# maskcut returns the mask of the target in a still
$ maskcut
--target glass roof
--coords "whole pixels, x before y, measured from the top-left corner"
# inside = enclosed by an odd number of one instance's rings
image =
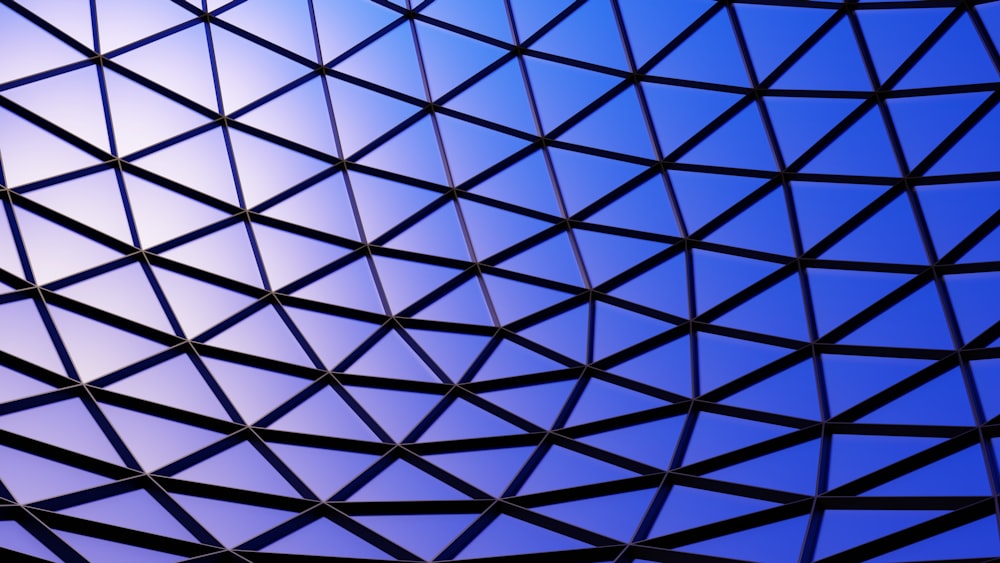
[[[1000,330],[1000,2],[980,0],[668,0],[154,0],[0,0],[0,281],[0,559],[75,563],[137,561],[511,561],[648,562],[975,561],[999,558]]]

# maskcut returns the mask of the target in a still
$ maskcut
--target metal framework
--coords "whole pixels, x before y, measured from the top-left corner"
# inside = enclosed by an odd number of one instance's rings
[[[985,1],[595,0],[568,2],[427,0],[159,1],[93,0],[65,9],[43,1],[0,1],[0,89],[0,555],[28,560],[91,561],[493,560],[498,561],[880,561],[1000,559],[997,517],[1000,307],[994,304],[1000,266],[1000,73],[1000,3]]]

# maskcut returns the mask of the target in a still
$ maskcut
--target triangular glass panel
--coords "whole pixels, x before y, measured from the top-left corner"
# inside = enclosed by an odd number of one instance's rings
[[[597,302],[595,307],[593,356],[596,360],[603,358],[661,333],[674,327],[666,322],[602,302]]]
[[[684,255],[680,254],[656,266],[608,293],[613,296],[684,318],[688,317],[688,312],[687,272]]]
[[[480,184],[472,188],[473,193],[529,209],[557,216],[561,215],[545,159],[541,151],[536,151],[525,158],[500,171]]]
[[[670,404],[665,401],[600,379],[591,378],[587,383],[582,395],[573,407],[572,413],[566,422],[566,426],[571,426],[589,423],[594,421],[651,409]]]
[[[895,88],[914,88],[935,87],[994,82],[998,80],[998,74],[968,14],[963,14],[951,27],[899,82]],[[950,64],[959,56],[963,62],[961,65]]]
[[[661,175],[657,175],[622,196],[587,218],[587,222],[670,236],[679,236],[680,232],[675,221],[672,206]]]
[[[927,360],[870,356],[854,356],[823,354],[822,360],[827,397],[832,415],[836,415],[859,402],[870,397],[928,366],[931,362]]]
[[[322,77],[317,77],[294,89],[239,117],[240,122],[328,154],[337,154],[327,97],[322,82]]]
[[[424,86],[413,38],[408,22],[404,22],[365,47],[334,67],[335,70],[413,97],[424,99]],[[388,65],[384,61],[394,61]]]
[[[760,187],[763,183],[760,178],[728,175],[721,175],[672,170],[669,176],[688,233],[693,233],[699,230],[708,222],[740,201]]]
[[[505,4],[502,0],[489,0],[476,3],[474,7],[462,0],[437,0],[421,10],[421,14],[450,23],[464,29],[492,37],[504,41],[511,41],[511,31],[507,19]]]
[[[691,354],[692,354],[690,337],[686,335],[637,356],[619,365],[609,368],[611,372],[629,379],[671,392],[687,396],[691,395]]]
[[[920,186],[916,190],[922,212],[930,235],[939,258],[945,255],[989,217],[1000,209],[1000,183],[992,182],[968,183]],[[956,221],[955,217],[963,217],[962,221]]]
[[[672,417],[634,425],[578,438],[580,442],[659,468],[666,468],[670,465],[676,444],[685,422],[685,417],[681,416]],[[656,443],[656,447],[649,446]]]
[[[573,115],[593,102],[618,82],[616,77],[584,70],[576,67],[536,58],[529,57],[524,59],[541,125],[544,132],[550,132]]]
[[[866,113],[802,168],[802,172],[850,175],[889,176],[897,176],[900,169],[893,153],[881,114],[876,106]]]
[[[387,558],[383,552],[339,525],[325,518],[320,518],[261,549],[266,553],[286,554],[293,556],[336,557],[351,557],[382,560]]]
[[[996,302],[992,297],[1000,276],[996,271],[945,276],[945,281],[952,307],[964,340],[967,342],[975,338],[985,330],[1000,321],[1000,311]]]
[[[971,560],[996,558],[1000,553],[1000,539],[997,532],[997,522],[995,516],[992,515],[974,522],[949,530],[926,539],[921,540],[883,556],[872,559],[872,563],[888,563],[894,561],[900,561],[931,558],[943,560],[966,558]]]
[[[870,90],[871,83],[868,77],[848,18],[844,18],[833,27],[775,82],[774,87],[782,89],[823,90]]]
[[[500,263],[500,267],[511,271],[568,284],[579,286],[583,285],[571,240],[566,233],[560,233],[543,241]]]
[[[4,109],[0,109],[0,148],[4,155],[4,174],[5,182],[8,187],[15,187],[87,167],[99,163],[96,158],[50,133]],[[17,52],[24,51],[24,46],[17,46]]]
[[[227,203],[235,205],[238,201],[236,188],[233,178],[233,170],[224,133],[221,128],[214,128],[196,136],[183,140],[133,162],[145,169]],[[144,227],[149,230],[166,231],[166,227],[137,212],[137,220],[141,234],[145,232]],[[134,189],[134,184],[147,182],[134,176],[127,176],[130,190]],[[177,210],[179,205],[186,205],[193,209],[198,207],[197,203],[191,202],[186,204],[174,203],[172,208]],[[180,224],[194,223],[193,218],[185,218]],[[176,214],[182,217],[190,212]],[[202,212],[197,218],[206,213]],[[167,199],[161,196],[161,200]]]
[[[216,432],[163,418],[102,403],[100,408],[131,453],[145,470],[152,472],[181,457],[189,455],[224,437]]]
[[[308,357],[282,317],[273,306],[266,306],[214,337],[208,340],[209,344],[239,352],[312,367],[313,363]]]
[[[20,504],[28,504],[44,499],[63,495],[70,492],[101,486],[109,482],[108,478],[45,458],[0,445],[0,455],[4,460],[4,464],[0,465],[0,476],[5,486]]]
[[[274,288],[280,288],[313,271],[342,257],[348,253],[348,249],[323,242],[264,225],[254,223],[252,229],[270,285]]]
[[[786,201],[783,190],[779,187],[755,203],[708,236],[704,240],[736,247],[790,256],[795,254]]]
[[[926,251],[922,244],[920,235],[909,200],[904,193],[877,212],[822,255],[824,259],[915,264],[926,264],[928,260]]]
[[[313,6],[318,38],[323,56],[323,62],[328,62],[340,56],[360,42],[398,18],[399,14],[380,5],[363,0],[347,0],[334,3],[316,2]]]
[[[4,539],[5,549],[9,550],[18,554],[26,555],[47,561],[59,561],[59,558],[27,530],[18,523],[12,520],[0,522],[0,534]]]
[[[114,57],[114,61],[163,86],[212,110],[217,110],[216,90],[212,74],[211,60],[204,26],[195,25]]]
[[[468,261],[470,257],[464,234],[454,204],[450,202],[446,203],[411,227],[385,244],[385,247],[454,259]]]
[[[439,197],[439,193],[413,186],[359,173],[351,173],[349,178],[357,204],[362,226],[369,240],[375,239]]]
[[[419,111],[420,107],[346,81],[327,76],[328,85],[336,119],[337,130],[344,155],[349,157],[406,119]]]
[[[32,378],[14,371],[5,367],[0,366],[0,403],[12,402],[24,398],[52,391],[54,388]]]
[[[486,303],[480,278],[473,277],[433,302],[412,316],[419,319],[493,326],[494,322]]]
[[[0,325],[0,350],[51,371],[65,375],[64,367],[53,343],[53,338],[38,308],[38,302],[28,299],[0,304],[0,318],[5,319]]]
[[[447,180],[443,166],[434,126],[431,117],[427,116],[392,137],[358,160],[360,164],[438,184],[446,184]]]
[[[477,518],[478,514],[436,514],[381,515],[361,516],[355,518],[359,522],[419,556],[430,560],[450,543]]]
[[[512,60],[473,84],[446,103],[445,107],[509,127],[532,133],[537,131],[518,61]],[[500,0],[491,0],[487,2],[477,2],[476,9],[462,8],[466,11],[478,13],[489,6],[498,5],[503,8]],[[435,7],[445,5],[439,0],[433,3],[423,13],[431,12]],[[461,0],[444,0],[456,6],[465,6]]]
[[[693,0],[686,2],[658,2],[650,4],[644,0],[622,0],[618,2],[621,15],[631,46],[636,66],[642,66],[665,45],[674,40],[678,34],[687,28],[700,16],[715,4],[710,0]]]
[[[897,462],[941,442],[940,438],[901,436],[886,436],[838,434],[832,437],[828,483],[828,488],[833,489]]]
[[[428,460],[470,484],[495,496],[500,496],[505,490],[508,484],[522,467],[534,449],[533,447],[517,447],[513,448],[477,450],[427,455]]]
[[[386,333],[369,349],[345,370],[355,374],[369,375],[382,378],[414,380],[419,381],[440,381],[436,375],[410,345],[397,331],[391,330]]]
[[[459,204],[468,230],[469,237],[480,261],[489,257],[504,249],[530,237],[551,226],[551,224],[544,221],[474,201],[462,199]]]
[[[742,4],[734,7],[758,81],[762,81],[781,64],[809,37],[826,21],[832,16],[835,12],[815,9],[811,6],[770,6],[750,4]]]
[[[207,529],[222,545],[234,547],[292,517],[293,513],[282,510],[207,498],[172,493],[171,497],[186,511]]]
[[[558,25],[532,44],[533,49],[590,63],[625,70],[626,62],[614,12],[609,0],[581,4],[566,18],[561,21]],[[586,36],[588,41],[579,41],[580,36]]]
[[[458,500],[469,498],[453,487],[404,460],[396,460],[350,497],[352,501],[424,501]]]
[[[322,499],[327,499],[345,486],[379,458],[375,455],[355,452],[324,449],[289,444],[269,443],[269,448],[311,489]]]
[[[771,453],[707,474],[706,477],[748,485],[803,494],[812,494],[816,489],[818,475],[820,444],[817,439]]]
[[[412,429],[429,414],[432,409],[441,399],[440,395],[370,387],[348,386],[347,390],[393,439],[400,442],[407,437]]]
[[[337,269],[328,275],[296,291],[292,292],[295,296],[330,304],[382,314],[384,309],[372,275],[372,271],[367,259],[362,258]]]
[[[249,225],[242,221],[204,235],[191,241],[162,253],[163,256],[181,263],[248,284],[261,287],[261,277],[254,249],[248,236]]]
[[[759,110],[755,104],[750,104],[683,155],[678,162],[761,170],[775,170],[776,166],[773,152],[767,138]],[[738,146],[740,150],[732,150]]]
[[[302,390],[309,384],[309,380],[294,377],[254,367],[208,358],[202,359],[213,378],[246,422],[251,423],[255,422]]]
[[[665,244],[642,239],[609,234],[583,229],[575,229],[573,233],[579,248],[591,285],[599,285],[622,272],[633,267],[666,248]]]
[[[284,1],[277,2],[272,0],[242,3],[224,12],[221,19],[244,29],[258,36],[310,59],[316,59],[316,44],[314,40],[309,5],[306,0]]]
[[[164,345],[92,319],[57,307],[49,307],[49,311],[81,380],[87,382],[136,362],[164,349]]]
[[[790,184],[803,247],[807,251],[830,233],[873,201],[885,191],[887,187],[872,185],[840,184],[794,181]]]
[[[801,281],[798,275],[793,275],[774,285],[723,315],[716,321],[718,324],[755,332],[800,340],[809,340],[809,336],[805,313],[806,304],[801,291]]]
[[[726,110],[742,98],[738,95],[730,93],[649,82],[641,84],[652,122],[663,155],[670,155],[682,144],[704,128]]]
[[[816,377],[811,360],[807,360],[751,386],[721,401],[720,403],[767,412],[816,420],[820,419],[819,402],[817,392]]]
[[[962,376],[956,368],[922,385],[859,419],[861,423],[971,426],[975,423]],[[927,409],[928,404],[934,404],[934,409]]]
[[[649,535],[653,537],[669,534],[740,516],[773,507],[775,503],[757,499],[676,485],[671,488],[666,501],[651,529]]]
[[[626,478],[635,475],[627,470],[559,446],[553,446],[547,453],[518,492],[521,495],[580,486]]]
[[[252,297],[238,293],[165,269],[155,268],[155,275],[173,312],[187,337],[194,337],[200,334],[240,311],[255,301]]]
[[[88,48],[92,47],[94,35],[91,23],[91,7],[89,3],[66,6],[60,6],[51,4],[45,0],[23,0],[20,4],[41,17]],[[15,38],[20,41],[20,37],[12,34],[11,40]],[[0,81],[7,81],[6,77],[0,77]]]
[[[475,374],[475,381],[483,381],[549,371],[560,369],[566,367],[561,364],[504,338],[492,352],[484,364]]]
[[[133,545],[71,533],[64,531],[60,531],[56,534],[71,546],[74,550],[88,561],[96,562],[127,561],[141,561],[151,563],[171,563],[177,560],[177,555],[138,547]]]
[[[498,47],[471,39],[466,36],[451,32],[439,27],[418,21],[415,26],[416,34],[420,44],[421,58],[426,74],[427,83],[432,98],[437,98],[445,94],[477,73],[499,58],[504,52]]]
[[[496,276],[484,275],[486,281],[490,297],[493,302],[501,324],[506,324],[569,298],[572,295],[547,288]]]
[[[438,115],[437,122],[440,130],[442,142],[452,176],[452,182],[456,185],[460,185],[501,160],[530,144],[527,140],[508,135],[462,120],[445,115]]]
[[[266,459],[248,442],[241,442],[174,475],[175,478],[218,486],[249,490],[272,494],[298,497],[297,493]],[[231,471],[235,467],[239,467],[240,471]]]
[[[189,356],[185,354],[155,365],[107,387],[111,391],[152,402],[226,420],[229,418],[203,377],[197,369]]]
[[[292,60],[243,38],[218,26],[210,26],[213,51],[217,65],[218,81],[225,113],[230,113],[262,97],[307,73],[309,69]]]
[[[798,97],[766,97],[765,102],[775,135],[786,165],[790,165],[815,144],[860,105],[857,99]]]
[[[937,8],[920,6],[923,9],[904,8],[864,10],[857,11],[857,17],[875,68],[882,82],[886,81],[944,19],[950,11],[946,7]]]
[[[118,155],[125,155],[146,147],[159,143],[207,122],[207,118],[198,114],[166,97],[142,86],[117,73],[105,70],[104,75]],[[150,119],[148,115],[157,115],[156,119]]]
[[[379,278],[390,307],[397,314],[415,302],[457,275],[459,271],[451,268],[419,262],[381,256],[375,256],[374,261],[379,274]]]
[[[106,273],[60,289],[57,293],[94,307],[155,328],[167,332],[173,332],[146,273],[139,264],[133,263]]]
[[[359,440],[376,441],[377,437],[336,391],[325,385],[317,392],[273,423],[268,426],[272,429],[298,433]]]
[[[514,414],[523,418],[545,429],[552,427],[556,417],[563,409],[569,394],[575,385],[575,381],[569,380],[527,386],[480,393],[482,397]]]
[[[114,172],[109,170],[61,183],[39,190],[28,192],[26,197],[72,219],[110,235],[126,243],[131,244],[132,238],[125,210],[122,204],[122,196]]]
[[[815,547],[815,559],[821,559],[912,526],[943,514],[943,511],[917,510],[828,510],[823,511],[822,523]]]
[[[258,205],[288,188],[301,182],[327,168],[328,164],[287,148],[235,130],[230,130],[234,160],[239,173],[240,183],[244,205],[249,208]]]
[[[738,256],[694,249],[692,253],[695,285],[694,289],[698,315],[703,313],[738,292],[753,284],[779,268],[778,264]]]
[[[24,77],[81,60],[85,56],[35,25],[9,8],[5,6],[0,8],[0,16],[3,20],[5,29],[0,42],[0,50],[9,53],[21,53],[19,57],[11,57],[11,61],[0,69],[0,82],[5,82]],[[86,18],[89,20],[89,10]]]
[[[491,557],[539,552],[557,552],[563,550],[591,547],[579,540],[565,536],[551,530],[502,514],[466,546],[460,553],[462,558]],[[519,541],[513,542],[509,539],[517,537]]]
[[[986,93],[975,93],[950,94],[934,96],[925,96],[887,100],[887,104],[904,154],[911,168],[915,167],[985,100]]]
[[[918,290],[840,341],[841,343],[872,346],[919,347],[923,348],[952,349],[953,343],[935,285],[931,283]]]
[[[688,38],[648,72],[656,76],[718,84],[745,86],[749,83],[739,47],[729,20],[727,10],[719,10],[713,17],[703,24]]]
[[[559,520],[621,540],[628,540],[634,535],[640,519],[649,505],[655,490],[647,489],[573,501],[533,508],[534,511]],[[610,514],[622,515],[622,517],[608,518]]]
[[[172,3],[159,5],[145,9],[127,0],[99,0],[96,4],[96,17],[100,35],[101,51],[108,52],[171,27],[194,17],[191,13]]]
[[[487,336],[454,332],[442,332],[429,330],[410,329],[406,331],[417,343],[446,374],[452,381],[460,381],[472,363],[481,353],[489,340]]]
[[[519,331],[519,334],[549,349],[579,362],[585,362],[589,351],[588,340],[588,308],[585,304]]]
[[[738,450],[781,435],[792,430],[784,427],[758,421],[721,415],[713,413],[700,412],[683,460],[686,465]]]
[[[520,434],[523,430],[468,401],[463,399],[457,399],[440,415],[420,437],[419,442],[428,442],[469,439]]]
[[[89,66],[4,91],[5,97],[104,151],[110,151],[108,133],[103,104],[100,94],[99,78],[97,67]],[[18,45],[18,52],[24,52],[25,45]],[[59,95],[66,92],[73,92],[72,96]],[[5,26],[10,25],[11,20],[7,17]]]
[[[566,214],[574,215],[601,197],[632,178],[644,169],[641,165],[591,155],[586,153],[553,148],[548,151],[552,159],[552,165],[559,183],[559,189],[566,207]]]
[[[511,0],[509,3],[519,38],[523,42],[536,33],[539,29],[572,4],[571,0],[561,0],[554,2],[539,3],[531,0]]]
[[[351,200],[347,191],[344,174],[336,174],[260,212],[264,215],[290,223],[353,240],[359,240],[359,234]]]
[[[333,369],[346,359],[348,355],[356,349],[372,335],[378,327],[374,324],[349,318],[316,312],[304,309],[285,307],[286,311],[313,350],[320,358],[328,369]]]
[[[145,490],[137,490],[60,510],[60,513],[76,517],[149,533],[191,541],[196,540],[170,513]]]
[[[78,233],[23,209],[16,208],[15,215],[36,281],[40,284],[45,284],[72,274],[83,272],[120,256],[117,252]]]
[[[680,551],[730,558],[765,560],[777,563],[793,563],[799,560],[800,548],[807,532],[809,516],[801,516],[718,537],[681,547]]]
[[[121,459],[99,425],[80,399],[69,399],[7,414],[0,416],[0,429],[85,455],[120,465]],[[66,427],[57,427],[45,421],[60,420]]]
[[[975,445],[934,462],[868,491],[865,495],[880,496],[987,496],[991,493],[983,456],[981,446]]]

